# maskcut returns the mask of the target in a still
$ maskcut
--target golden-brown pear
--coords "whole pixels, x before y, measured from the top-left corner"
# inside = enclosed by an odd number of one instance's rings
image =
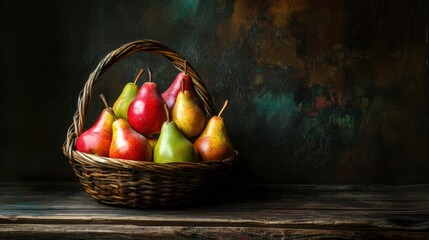
[[[221,116],[221,114],[228,104],[228,100],[226,100],[224,105],[218,116],[211,117],[206,126],[204,130],[194,143],[194,145],[198,153],[201,157],[202,161],[208,161],[223,160],[233,155],[234,151],[224,120]]]
[[[178,94],[175,105],[172,110],[172,118],[185,137],[190,138],[198,136],[204,129],[206,125],[207,120],[203,111],[195,101],[189,91],[183,89],[183,80],[182,83],[182,91]]]

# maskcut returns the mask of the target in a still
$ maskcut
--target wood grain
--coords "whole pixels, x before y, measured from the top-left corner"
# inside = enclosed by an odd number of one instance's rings
[[[23,225],[13,224],[7,224],[2,226],[2,234],[0,237],[6,237],[9,239],[53,239],[57,238],[62,239],[427,239],[428,235],[425,233],[421,233],[402,231],[391,231],[387,232],[379,231],[358,231],[338,230],[316,229],[291,229],[268,228],[246,227],[218,227],[214,228],[200,227],[183,227],[151,226],[151,227],[127,225],[111,225],[107,227],[104,225],[91,225],[91,229],[86,225],[39,225],[27,224]]]
[[[305,239],[309,238],[316,239],[375,239],[379,238],[390,239],[422,239],[429,238],[429,185],[388,186],[336,185],[251,185],[233,184],[227,185],[209,200],[190,206],[174,209],[134,209],[103,204],[89,197],[77,182],[56,183],[48,182],[13,182],[0,184],[0,238],[9,239],[49,239],[53,238],[72,239],[201,239]]]

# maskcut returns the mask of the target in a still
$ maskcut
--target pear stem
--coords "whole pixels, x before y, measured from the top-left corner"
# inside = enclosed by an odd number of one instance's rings
[[[109,106],[105,97],[104,94],[100,94],[100,97],[104,104],[106,108],[106,112],[107,110],[115,119],[116,120],[118,119],[116,115],[113,111]]]
[[[152,75],[151,70],[152,69],[148,68],[149,80],[149,82],[152,82]]]
[[[218,115],[218,117],[221,117],[221,115],[229,103],[229,100],[225,100],[225,102],[223,106]]]
[[[145,70],[142,66],[142,68],[135,79],[133,83],[136,84],[139,79],[144,72]]]
[[[115,120],[118,120],[118,118],[114,112],[111,108],[107,108],[106,111],[107,111],[113,116]]]
[[[109,108],[109,106],[105,97],[104,94],[100,94],[100,97],[104,104],[107,109]]]
[[[167,104],[164,104],[164,108],[167,116],[167,122],[170,122],[170,115],[169,110]]]
[[[182,77],[181,82],[181,88],[183,94],[184,92],[184,80]]]
[[[185,60],[184,63],[184,73],[187,74],[187,60]]]

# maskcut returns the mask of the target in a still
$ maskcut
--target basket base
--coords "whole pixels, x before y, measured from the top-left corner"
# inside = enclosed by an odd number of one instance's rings
[[[152,209],[183,209],[190,208],[207,204],[213,203],[214,200],[213,195],[218,196],[222,189],[223,183],[218,183],[217,186],[213,187],[209,189],[196,189],[191,194],[191,192],[166,196],[155,199],[151,196],[145,198],[144,196],[136,197],[125,200],[123,198],[116,196],[108,196],[100,195],[99,193],[95,194],[92,190],[84,187],[89,196],[95,200],[103,204],[119,207],[131,208]],[[83,186],[85,185],[81,183]]]
[[[184,207],[196,204],[200,202],[205,202],[204,197],[214,194],[219,186],[226,182],[232,170],[232,163],[237,154],[226,160],[201,163],[160,164],[107,158],[102,158],[94,155],[75,152],[74,157],[69,161],[77,177],[87,193],[93,198],[105,204],[113,205],[126,206],[136,208],[171,208]]]

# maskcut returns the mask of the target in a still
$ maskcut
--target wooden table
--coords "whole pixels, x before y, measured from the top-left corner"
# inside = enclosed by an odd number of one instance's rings
[[[384,186],[292,185],[253,185],[231,184],[223,187],[222,191],[210,197],[211,201],[182,209],[145,210],[105,205],[89,197],[77,182],[13,182],[0,184],[0,239],[309,239],[429,239],[429,185]]]

